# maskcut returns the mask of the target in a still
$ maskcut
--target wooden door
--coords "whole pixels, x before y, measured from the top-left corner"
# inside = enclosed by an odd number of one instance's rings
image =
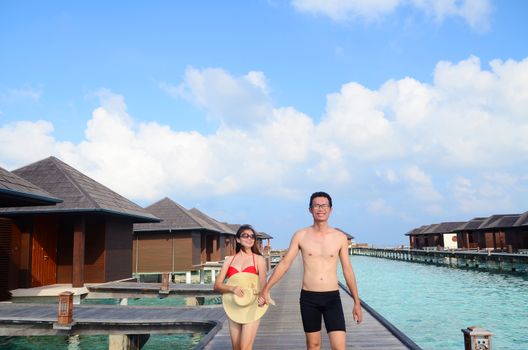
[[[488,232],[484,233],[485,243],[485,247],[483,248],[496,248],[495,245],[494,238],[494,234],[491,232]]]
[[[55,284],[56,282],[56,273],[57,269],[56,262],[57,240],[57,226],[54,220],[49,218],[41,218],[35,220],[35,223],[32,238],[32,267],[31,274],[32,278],[31,285],[33,287]]]

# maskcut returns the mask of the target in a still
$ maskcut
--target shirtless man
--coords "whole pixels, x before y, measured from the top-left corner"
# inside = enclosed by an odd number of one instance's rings
[[[306,339],[307,349],[321,349],[321,316],[323,316],[332,349],[346,349],[346,334],[345,321],[339,291],[337,272],[338,257],[339,257],[346,283],[354,299],[353,318],[359,324],[362,320],[362,313],[354,273],[349,259],[347,238],[343,233],[328,225],[328,220],[332,210],[332,199],[326,192],[314,192],[310,199],[309,210],[313,217],[313,225],[297,231],[292,238],[288,251],[274,270],[266,285],[261,292],[258,304],[263,305],[268,298],[270,289],[280,280],[287,271],[300,250],[302,256],[304,268],[303,283],[300,295],[300,308]]]

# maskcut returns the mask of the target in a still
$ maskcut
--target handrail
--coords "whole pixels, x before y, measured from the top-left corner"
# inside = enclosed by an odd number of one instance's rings
[[[397,338],[410,350],[421,350],[423,349],[419,346],[412,340],[386,319],[380,314],[367,304],[367,303],[360,299],[361,306],[368,312],[386,328]],[[352,295],[345,285],[341,282],[339,282],[339,286],[352,298]]]

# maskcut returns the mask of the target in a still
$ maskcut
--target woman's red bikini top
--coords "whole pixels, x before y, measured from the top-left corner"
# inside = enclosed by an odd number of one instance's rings
[[[253,260],[253,266],[249,266],[242,270],[243,271],[238,271],[235,267],[231,266],[232,264],[235,259],[236,255],[232,259],[227,271],[226,277],[228,278],[237,273],[241,272],[245,272],[252,273],[258,275],[257,269],[256,268],[254,254],[252,254]]]

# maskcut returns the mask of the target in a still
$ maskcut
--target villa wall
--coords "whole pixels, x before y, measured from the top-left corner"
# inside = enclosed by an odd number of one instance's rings
[[[11,265],[10,261],[11,257],[11,251],[12,229],[11,220],[7,219],[0,219],[0,301],[9,299],[9,285],[11,274]]]
[[[132,277],[132,266],[130,263],[132,260],[132,247],[133,225],[130,221],[120,217],[107,216],[105,222],[106,241],[105,248],[106,257],[105,258],[105,281],[111,281],[124,279]]]
[[[141,232],[135,232],[132,247],[132,271],[135,273],[156,273],[178,271],[188,271],[197,269],[193,265],[193,252],[196,248],[193,249],[193,241],[194,241],[192,232],[146,231]]]

